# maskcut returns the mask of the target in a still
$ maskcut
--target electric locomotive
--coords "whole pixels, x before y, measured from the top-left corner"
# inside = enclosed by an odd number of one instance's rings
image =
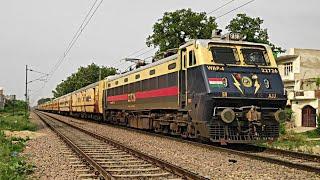
[[[38,109],[85,118],[91,118],[130,127],[180,136],[187,138],[203,139],[224,144],[231,143],[250,143],[261,140],[273,140],[279,136],[279,122],[285,118],[284,108],[287,100],[283,85],[272,51],[268,45],[241,41],[241,37],[237,34],[228,34],[223,36],[216,35],[211,39],[203,39],[191,40],[175,50],[164,53],[164,57],[147,65],[139,61],[140,67],[128,72],[110,77],[54,100],[38,107]]]
[[[278,71],[276,63],[271,50],[268,45],[240,41],[238,34],[229,34],[224,36],[217,36],[212,39],[203,40],[199,39],[190,41],[178,48],[175,54],[160,60],[124,74],[114,76],[107,79],[108,85],[105,94],[104,116],[107,121],[135,128],[153,130],[157,132],[168,133],[185,137],[204,139],[224,144],[229,143],[248,143],[260,140],[268,140],[277,138],[279,133],[279,121],[285,118],[284,108],[286,103],[286,97],[282,81]]]

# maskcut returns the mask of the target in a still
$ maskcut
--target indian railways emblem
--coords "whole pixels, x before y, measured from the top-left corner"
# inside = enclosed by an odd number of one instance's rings
[[[248,87],[252,87],[252,83],[253,84],[251,79],[248,77],[244,76],[241,80],[241,81],[243,85],[244,86],[250,88]]]

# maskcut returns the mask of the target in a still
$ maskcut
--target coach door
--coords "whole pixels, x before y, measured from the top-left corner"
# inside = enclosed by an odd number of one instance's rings
[[[186,92],[187,88],[187,54],[186,49],[182,49],[181,52],[181,71],[179,73],[180,79],[179,77],[179,81],[180,87],[179,85],[180,99],[180,106],[183,110],[186,106],[187,94]]]
[[[316,127],[316,109],[311,106],[308,105],[306,106],[302,109],[302,126],[305,127]]]

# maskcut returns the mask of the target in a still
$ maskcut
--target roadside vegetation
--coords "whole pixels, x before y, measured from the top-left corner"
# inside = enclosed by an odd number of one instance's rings
[[[24,149],[27,139],[23,139],[15,137],[6,137],[4,131],[19,131],[26,130],[33,131],[36,129],[36,125],[32,124],[29,120],[27,115],[24,112],[25,102],[21,101],[15,101],[13,109],[13,102],[8,102],[5,107],[5,109],[0,111],[0,180],[5,179],[25,179],[27,174],[32,173],[33,166],[26,163],[25,158],[18,154]]]
[[[297,133],[292,130],[286,126],[290,121],[292,117],[294,114],[291,110],[287,110],[287,117],[288,117],[287,121],[280,122],[280,137],[275,141],[271,143],[262,145],[266,145],[270,147],[296,151],[308,153],[315,153],[320,154],[320,122],[318,122],[318,128],[313,130],[300,133]],[[320,119],[320,115],[316,118]]]

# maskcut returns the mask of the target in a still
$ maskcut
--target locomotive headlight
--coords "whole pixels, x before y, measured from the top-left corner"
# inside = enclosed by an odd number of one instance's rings
[[[229,36],[230,40],[238,41],[241,40],[241,34],[239,33],[230,33]]]
[[[230,108],[225,108],[221,113],[221,117],[222,121],[224,121],[226,123],[231,123],[235,118],[235,112]]]
[[[264,79],[264,82],[263,80],[265,87],[265,88],[269,89],[270,87],[270,81],[268,79]]]

